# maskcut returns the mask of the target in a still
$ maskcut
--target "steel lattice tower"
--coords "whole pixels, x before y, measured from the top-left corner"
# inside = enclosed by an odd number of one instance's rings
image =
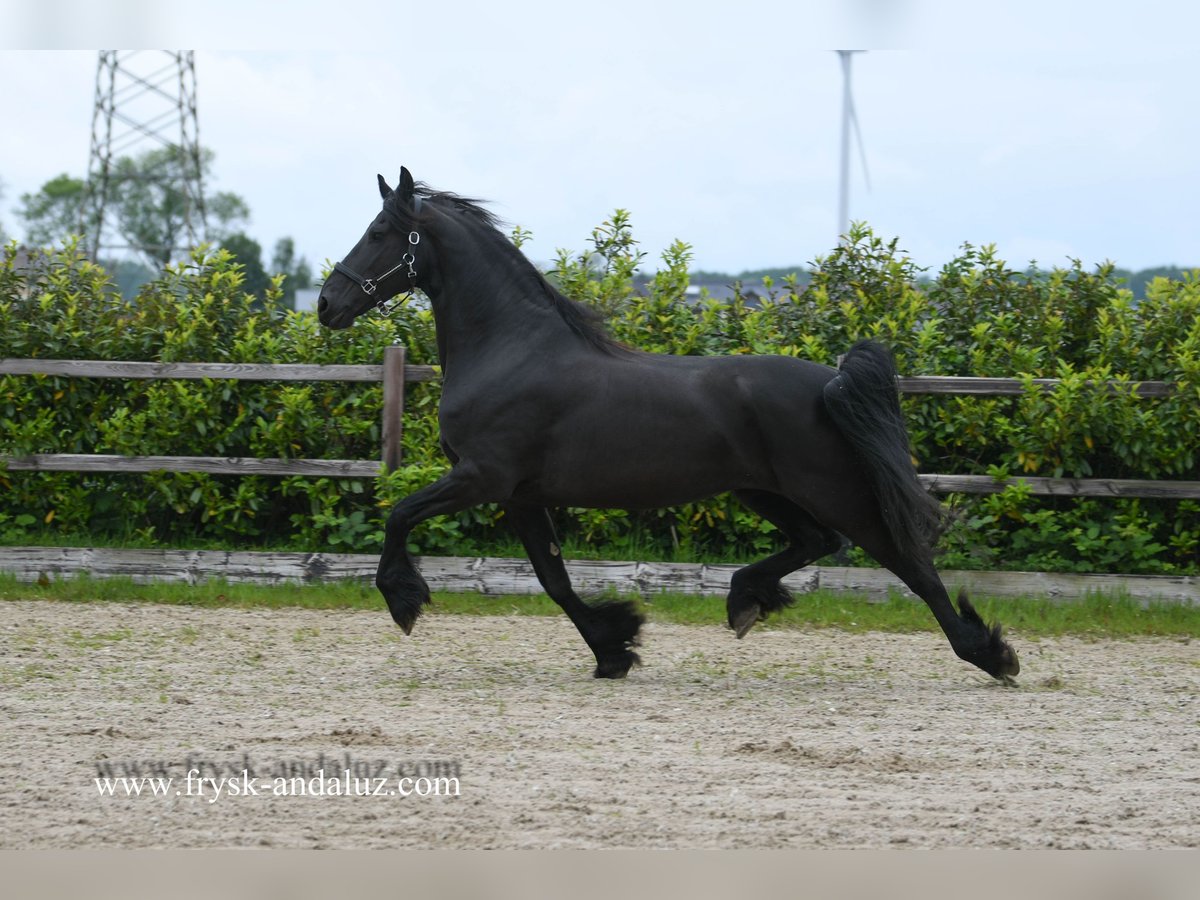
[[[198,134],[194,51],[108,51],[99,51],[96,81],[90,157],[81,224],[88,254],[96,260],[102,251],[127,251],[133,249],[155,249],[170,257],[195,245],[203,234],[205,214],[202,178],[203,169]],[[119,171],[118,160],[156,148],[167,148],[160,165],[152,171],[139,172],[136,178],[171,188],[182,198],[178,212],[181,228],[173,246],[133,247],[118,232],[112,220],[112,200],[131,177]]]

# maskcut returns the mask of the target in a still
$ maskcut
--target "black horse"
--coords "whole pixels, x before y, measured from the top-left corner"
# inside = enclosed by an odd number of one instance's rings
[[[874,342],[860,342],[847,351],[839,370],[783,356],[685,357],[640,352],[611,340],[592,312],[559,293],[497,227],[497,220],[475,201],[427,188],[403,169],[395,191],[379,176],[382,210],[323,286],[318,306],[320,322],[337,330],[399,293],[420,289],[431,301],[444,380],[439,414],[442,447],[453,466],[445,476],[405,498],[390,513],[376,582],[395,621],[409,634],[430,593],[406,550],[406,536],[419,521],[489,502],[499,503],[526,550],[542,586],[569,616],[597,658],[596,677],[621,678],[639,658],[633,651],[643,619],[631,602],[585,603],[573,592],[547,507],[654,509],[730,492],[786,535],[788,548],[735,573],[727,600],[728,624],[741,638],[759,621],[792,601],[779,579],[838,549],[844,534],[905,582],[929,606],[957,655],[999,679],[1018,673],[1017,655],[960,592],[956,611],[931,559],[943,522],[943,509],[920,485],[912,464],[889,351]]]

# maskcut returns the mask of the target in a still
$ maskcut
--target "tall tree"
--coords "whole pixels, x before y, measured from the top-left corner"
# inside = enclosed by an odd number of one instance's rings
[[[297,290],[310,287],[312,283],[312,271],[305,257],[296,258],[294,239],[285,237],[278,240],[275,246],[271,266],[273,272],[284,275],[283,290],[283,304],[291,309],[295,309],[295,298]]]
[[[182,186],[184,182],[179,155],[169,147],[149,150],[136,157],[121,157],[115,164],[110,177],[111,189],[109,205],[117,230],[128,246],[156,269],[171,261],[173,254],[187,243],[188,200]],[[79,232],[87,184],[82,180],[63,174],[45,183],[37,193],[23,194],[18,214],[25,223],[27,242],[37,245],[49,245]],[[249,218],[250,210],[244,199],[231,192],[217,192],[206,197],[205,226],[196,236],[198,241],[218,242],[237,231]],[[214,154],[208,149],[201,152],[202,177],[208,179]]]
[[[84,197],[85,182],[64,173],[45,183],[37,193],[26,193],[21,196],[21,205],[16,214],[25,223],[27,243],[37,246],[44,246],[63,240],[69,235],[79,231],[81,205]]]
[[[159,266],[170,262],[176,250],[186,244],[189,213],[195,228],[200,210],[189,210],[189,200],[183,188],[185,181],[180,156],[171,148],[160,148],[148,151],[135,158],[125,157],[117,161],[112,178],[118,231],[131,247]],[[201,240],[220,240],[234,232],[236,227],[249,219],[249,208],[243,199],[233,193],[219,192],[206,199],[206,227],[196,236]],[[208,178],[215,153],[204,148],[200,161],[202,178]]]
[[[230,252],[243,267],[244,277],[242,290],[262,298],[268,285],[269,279],[263,265],[261,245],[244,233],[238,232],[224,236],[220,245]]]

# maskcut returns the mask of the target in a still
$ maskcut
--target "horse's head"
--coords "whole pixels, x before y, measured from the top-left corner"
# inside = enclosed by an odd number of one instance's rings
[[[375,306],[384,309],[387,301],[398,294],[414,290],[424,282],[422,262],[427,257],[420,227],[422,199],[408,170],[402,167],[399,185],[393,190],[380,174],[378,180],[383,206],[360,239],[342,261],[338,263],[322,287],[318,303],[318,317],[323,325],[337,329],[349,327],[358,316]]]

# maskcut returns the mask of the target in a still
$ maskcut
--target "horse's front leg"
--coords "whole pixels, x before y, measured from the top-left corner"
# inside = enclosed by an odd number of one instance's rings
[[[376,585],[386,601],[393,620],[409,635],[423,606],[430,601],[430,593],[427,584],[415,567],[407,549],[407,539],[412,529],[422,521],[435,516],[455,513],[475,505],[499,498],[491,495],[485,482],[473,467],[460,465],[432,484],[412,493],[395,506],[388,517],[383,548],[376,578]]]
[[[547,593],[567,614],[595,655],[597,664],[593,674],[598,678],[623,678],[631,667],[641,661],[632,648],[638,644],[638,633],[644,619],[632,601],[610,601],[587,604],[575,593],[566,570],[551,519],[546,509],[509,502],[504,507],[505,519],[522,541],[539,581]]]

